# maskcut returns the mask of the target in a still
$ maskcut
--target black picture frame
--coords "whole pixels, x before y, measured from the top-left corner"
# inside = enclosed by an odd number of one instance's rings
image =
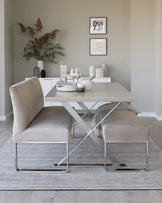
[[[92,56],[107,56],[107,38],[90,38],[89,41],[89,55]]]
[[[94,35],[106,35],[107,33],[107,17],[90,17],[89,20],[89,34]]]

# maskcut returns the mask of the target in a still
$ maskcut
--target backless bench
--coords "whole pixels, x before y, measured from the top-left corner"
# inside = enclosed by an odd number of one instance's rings
[[[107,169],[106,165],[107,153],[107,144],[110,143],[144,143],[146,148],[145,150],[146,154],[146,166],[145,170],[148,171],[148,142],[149,136],[148,129],[137,116],[137,115],[129,110],[123,109],[115,109],[110,115],[102,124],[101,128],[102,128],[104,143],[104,163],[105,169]],[[104,118],[103,117],[106,113],[105,111],[101,111],[100,114],[100,118]]]

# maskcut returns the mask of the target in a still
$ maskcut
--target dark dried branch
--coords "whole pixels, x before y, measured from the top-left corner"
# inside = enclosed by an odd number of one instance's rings
[[[52,31],[50,37],[52,38],[50,39],[55,39],[56,37],[57,32],[59,32],[61,31],[57,29]]]
[[[37,31],[40,32],[41,32],[41,31],[43,28],[42,22],[41,22],[40,18],[38,18],[36,23],[35,26]]]
[[[59,32],[59,30],[53,30],[51,33],[47,33],[38,39],[40,45],[42,46],[47,43],[51,40],[54,40],[56,37],[57,32]]]
[[[22,23],[18,23],[19,27],[20,25],[21,32],[25,33],[26,32],[26,28],[25,27]]]
[[[28,31],[29,36],[34,37],[34,36],[36,33],[34,29],[30,26],[27,26],[26,29],[27,33]]]

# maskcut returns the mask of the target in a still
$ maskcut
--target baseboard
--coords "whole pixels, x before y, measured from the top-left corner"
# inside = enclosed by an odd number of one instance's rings
[[[158,121],[162,121],[162,116],[160,116],[156,115],[156,118]]]
[[[153,112],[142,112],[137,115],[140,117],[153,117],[157,119],[159,121],[161,121],[162,120],[162,116],[160,116]]]
[[[0,121],[5,121],[9,119],[13,116],[13,112],[8,113],[7,115],[3,116],[0,115]]]
[[[156,113],[152,112],[142,112],[137,115],[140,117],[156,117]]]

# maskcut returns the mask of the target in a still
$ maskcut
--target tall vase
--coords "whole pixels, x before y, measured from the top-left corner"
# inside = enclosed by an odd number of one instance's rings
[[[38,60],[37,63],[37,67],[39,67],[40,73],[42,69],[43,71],[44,67],[44,62],[42,60]]]
[[[43,79],[44,78],[46,77],[46,71],[44,69],[44,61],[40,60],[38,60],[37,63],[38,69],[39,67],[40,75]]]

